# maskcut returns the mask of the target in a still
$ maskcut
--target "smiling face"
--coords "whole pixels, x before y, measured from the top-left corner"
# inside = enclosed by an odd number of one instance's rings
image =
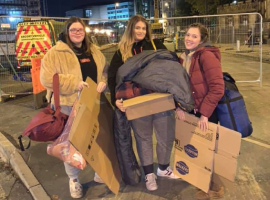
[[[134,41],[137,42],[138,42],[144,39],[146,35],[146,24],[144,22],[140,21],[136,23],[134,29]]]
[[[77,47],[81,47],[82,43],[82,42],[84,39],[85,35],[85,31],[83,26],[80,22],[76,22],[72,24],[71,25],[69,28],[69,37],[72,43]]]
[[[198,45],[202,43],[201,40],[201,34],[199,28],[195,27],[190,27],[192,28],[189,28],[185,36],[185,46],[187,50],[194,50],[197,46],[198,48]]]

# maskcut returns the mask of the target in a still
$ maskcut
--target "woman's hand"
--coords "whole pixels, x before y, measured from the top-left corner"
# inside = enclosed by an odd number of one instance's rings
[[[115,104],[118,108],[120,110],[123,112],[127,111],[126,110],[125,106],[124,108],[123,105],[123,100],[116,100]]]
[[[201,115],[200,119],[198,123],[199,128],[205,132],[208,130],[208,118],[202,115]]]
[[[178,119],[182,120],[183,122],[185,119],[185,113],[182,109],[178,108],[177,107],[176,112]]]
[[[83,88],[84,87],[90,88],[89,87],[88,83],[84,82],[85,81],[80,81],[77,87],[78,91],[81,91]]]
[[[105,82],[100,82],[97,87],[97,91],[98,93],[102,93],[106,88],[107,86]]]

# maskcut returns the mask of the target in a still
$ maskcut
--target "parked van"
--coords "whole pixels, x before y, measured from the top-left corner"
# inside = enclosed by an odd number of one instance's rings
[[[18,63],[17,68],[26,67],[31,67],[31,59],[38,57],[43,57],[50,48],[56,44],[58,33],[62,30],[63,22],[54,22],[51,20],[38,20],[34,21],[24,21],[17,24],[16,43],[16,58]],[[57,27],[56,29],[54,25],[56,23]]]

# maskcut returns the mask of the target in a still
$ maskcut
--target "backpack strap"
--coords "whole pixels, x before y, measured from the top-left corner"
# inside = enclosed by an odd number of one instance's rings
[[[60,111],[61,110],[56,108],[60,108],[59,97],[59,76],[58,74],[54,74],[53,79],[53,89],[54,99],[55,107],[55,111],[60,112]],[[22,144],[22,139],[23,135],[21,135],[18,137],[20,149],[23,151],[26,149],[28,149],[31,145],[31,141],[29,138],[29,142],[27,146],[28,147],[24,147],[23,142]],[[37,125],[39,125],[37,121],[34,125],[33,123],[32,126],[28,127],[27,126],[27,130],[30,130]]]
[[[59,98],[60,100],[59,93],[59,76],[58,74],[54,74],[53,79],[53,90],[54,98],[55,110],[58,110],[56,109],[60,106],[60,102]]]
[[[29,142],[27,146],[25,148],[22,142],[22,136],[21,134],[18,138],[19,142],[19,146],[22,152],[23,151],[26,149],[29,149],[31,145],[31,141],[29,138]]]
[[[201,54],[199,54],[198,62],[200,70],[205,81],[206,81],[206,80],[203,68],[201,62]]]

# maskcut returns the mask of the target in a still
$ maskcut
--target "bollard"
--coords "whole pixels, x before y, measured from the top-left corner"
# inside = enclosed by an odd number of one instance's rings
[[[237,51],[240,51],[240,40],[237,40],[236,47]]]

